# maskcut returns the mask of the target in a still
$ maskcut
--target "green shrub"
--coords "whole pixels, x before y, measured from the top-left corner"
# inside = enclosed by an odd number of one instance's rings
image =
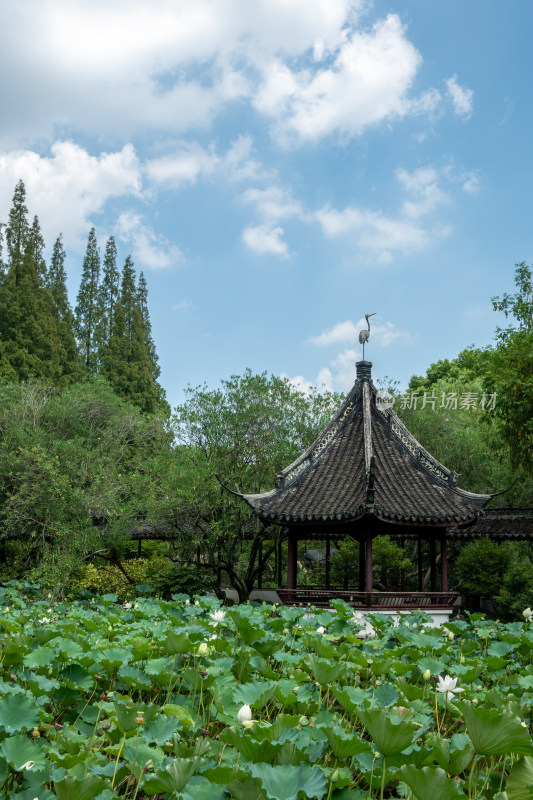
[[[164,599],[169,599],[173,593],[183,593],[192,596],[196,594],[204,594],[215,589],[216,582],[214,577],[205,570],[191,565],[174,565],[163,571],[158,571],[154,569],[152,560],[151,566],[147,573],[148,578],[147,582],[151,585],[152,593]]]
[[[74,579],[69,582],[67,589],[67,596],[71,599],[79,598],[84,591],[96,594],[116,593],[119,601],[124,602],[133,599],[139,595],[139,590],[135,587],[142,585],[151,584],[151,577],[156,574],[163,576],[169,568],[170,562],[162,557],[149,559],[137,558],[125,560],[122,565],[130,580],[124,574],[115,564],[98,565],[92,564],[87,564]]]

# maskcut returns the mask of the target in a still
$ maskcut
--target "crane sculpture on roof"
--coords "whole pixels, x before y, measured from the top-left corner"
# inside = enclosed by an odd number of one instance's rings
[[[366,330],[361,330],[359,334],[359,343],[363,345],[363,362],[364,360],[364,345],[368,340],[370,336],[370,326],[369,317],[376,315],[377,312],[375,312],[371,314],[366,314],[365,317],[367,323],[368,329]]]

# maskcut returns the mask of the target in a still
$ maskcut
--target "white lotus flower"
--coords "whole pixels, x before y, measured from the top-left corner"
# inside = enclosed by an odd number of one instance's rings
[[[253,723],[252,716],[252,712],[250,707],[248,704],[244,704],[240,709],[237,715],[238,720],[242,725],[246,727],[250,727]]]
[[[51,619],[47,617],[44,617],[39,620],[39,622],[42,624],[50,623]]]
[[[423,673],[423,677],[425,681],[428,681],[430,679],[431,675],[430,669],[428,667]]]
[[[207,643],[203,641],[198,647],[197,651],[198,655],[203,656],[207,656],[209,651],[209,647]]]
[[[218,624],[223,622],[227,613],[220,609],[218,609],[209,615],[213,621],[215,628]]]
[[[356,638],[362,639],[375,637],[376,633],[374,628],[370,622],[367,622],[364,628],[360,630],[357,634],[355,634]]]
[[[533,612],[531,608],[527,606],[527,608],[523,610],[522,614],[525,619],[526,622],[530,622],[533,617]]]
[[[438,676],[438,682],[437,691],[443,693],[446,701],[451,700],[455,694],[459,693],[465,690],[456,686],[458,678],[453,678],[448,675],[443,676]]]
[[[319,626],[321,627],[317,628],[317,633],[321,634],[325,634],[326,632],[326,628],[323,626]]]
[[[354,611],[352,616],[348,621],[349,623],[358,624],[362,624],[364,621],[364,616],[361,612],[355,611]]]
[[[35,764],[35,762],[31,760],[26,762],[21,766],[19,771],[21,772],[27,770],[31,770]]]
[[[128,610],[132,608],[132,603],[130,602],[125,602],[123,606],[124,609]]]

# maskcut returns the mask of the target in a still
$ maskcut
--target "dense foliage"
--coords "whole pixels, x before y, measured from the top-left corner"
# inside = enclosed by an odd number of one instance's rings
[[[2,590],[2,656],[5,678],[0,684],[0,789],[5,796],[44,800],[111,800],[115,798],[180,798],[184,800],[303,800],[362,800],[374,798],[522,800],[533,784],[533,748],[530,728],[533,712],[533,635],[528,618],[507,625],[489,622],[481,615],[448,623],[444,629],[427,628],[424,613],[407,614],[395,628],[392,620],[378,613],[365,620],[340,600],[331,612],[301,608],[243,605],[222,612],[216,599],[204,597],[192,603],[179,594],[170,602],[142,599],[119,606],[109,594],[87,603],[66,604],[32,600],[9,585]]]
[[[0,225],[0,376],[12,381],[42,380],[57,387],[65,387],[90,375],[104,375],[118,395],[132,402],[146,412],[169,411],[162,388],[157,382],[160,372],[151,330],[147,301],[147,286],[142,272],[136,284],[134,267],[130,257],[126,258],[121,276],[117,267],[117,249],[113,236],[106,243],[102,281],[100,277],[100,255],[94,227],[89,234],[75,312],[70,308],[66,288],[65,253],[60,235],[55,242],[49,268],[45,263],[44,254],[45,247],[37,217],[29,224],[24,183],[20,181],[16,187],[7,225]],[[6,257],[4,262],[2,243],[5,237]]]
[[[58,591],[63,588],[69,575],[77,572],[92,553],[116,563],[130,543],[130,536],[149,511],[151,498],[157,495],[162,459],[166,458],[166,481],[172,480],[172,438],[163,418],[142,414],[137,407],[118,398],[105,381],[95,378],[82,383],[77,383],[62,392],[40,384],[0,382],[0,540],[3,558],[3,578],[22,572],[38,578]]]
[[[273,556],[280,533],[278,526],[265,527],[244,502],[222,491],[215,479],[215,472],[231,487],[246,493],[256,493],[268,490],[274,486],[276,475],[310,445],[330,418],[340,399],[328,393],[301,394],[288,380],[264,374],[255,376],[248,369],[243,376],[235,376],[221,383],[220,389],[210,390],[206,387],[187,388],[185,402],[177,408],[172,420],[180,457],[185,460],[181,518],[176,540],[177,558],[215,574],[223,570],[242,599],[246,599],[257,581],[258,573],[265,571],[267,579],[274,581]]]

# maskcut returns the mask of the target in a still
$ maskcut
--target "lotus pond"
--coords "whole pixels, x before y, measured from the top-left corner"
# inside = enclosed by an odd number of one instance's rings
[[[1,589],[0,796],[32,800],[110,800],[114,798],[181,798],[185,800],[267,800],[397,798],[448,800],[466,797],[489,800],[522,800],[533,797],[533,750],[531,732],[533,709],[533,628],[528,620],[503,625],[478,615],[448,623],[446,628],[430,628],[422,611],[406,615],[396,627],[391,619],[377,614],[363,621],[344,602],[334,602],[334,612],[253,604],[222,609],[216,598],[204,597],[190,602],[180,594],[168,602],[146,597],[121,607],[111,594],[87,602],[61,603],[31,599],[9,584]]]

